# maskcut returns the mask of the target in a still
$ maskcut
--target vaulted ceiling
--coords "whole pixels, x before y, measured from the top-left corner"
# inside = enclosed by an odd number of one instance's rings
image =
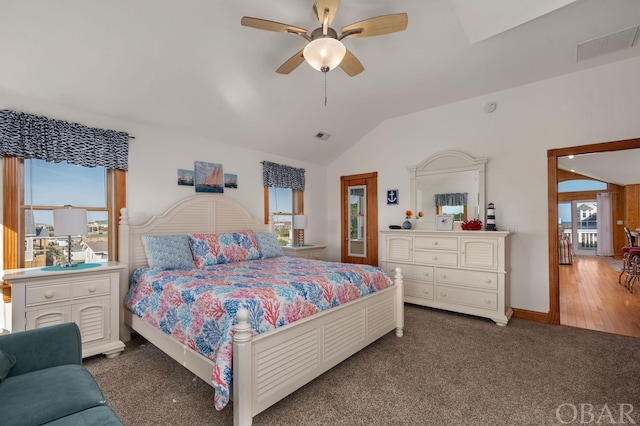
[[[344,44],[358,58],[366,70],[353,78],[337,68],[326,75],[327,105],[324,105],[325,76],[304,63],[289,75],[275,74],[276,69],[307,42],[301,37],[240,26],[242,16],[262,18],[312,30],[319,26],[311,0],[231,0],[134,0],[3,0],[0,16],[0,93],[24,96],[129,121],[133,121],[318,164],[328,164],[386,119],[639,55],[640,48],[631,31],[586,45],[581,53],[586,59],[578,61],[578,44],[640,25],[640,0],[416,0],[412,1],[342,0],[332,25],[334,29],[371,17],[402,12],[410,16],[406,31],[376,37],[345,39]],[[320,131],[333,135],[326,142],[313,137]]]

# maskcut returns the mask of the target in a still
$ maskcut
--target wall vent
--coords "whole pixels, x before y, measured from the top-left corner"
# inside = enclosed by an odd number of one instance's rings
[[[328,140],[331,136],[331,135],[325,132],[319,131],[315,136],[315,137],[324,141]]]
[[[577,45],[577,62],[589,59],[608,53],[632,47],[636,45],[640,36],[640,26],[634,26],[636,27],[629,28],[601,37],[581,43]]]

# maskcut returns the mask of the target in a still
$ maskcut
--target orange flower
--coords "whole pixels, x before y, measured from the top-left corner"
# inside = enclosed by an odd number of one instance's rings
[[[424,215],[425,214],[421,211],[418,212],[418,217],[422,218]]]
[[[406,210],[405,214],[406,216],[406,220],[411,219],[412,215],[413,217],[413,212],[410,210]]]

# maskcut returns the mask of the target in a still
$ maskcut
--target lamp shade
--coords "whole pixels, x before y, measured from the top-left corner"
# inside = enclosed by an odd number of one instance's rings
[[[307,228],[307,216],[305,215],[294,215],[293,218],[293,229],[301,229],[303,230]]]
[[[87,213],[86,209],[81,209],[68,207],[53,210],[54,234],[56,236],[70,236],[85,235],[87,232]]]
[[[308,64],[315,69],[319,71],[326,72],[335,68],[341,63],[346,53],[346,48],[339,40],[329,37],[321,37],[323,38],[318,38],[308,43],[303,50],[303,55]]]

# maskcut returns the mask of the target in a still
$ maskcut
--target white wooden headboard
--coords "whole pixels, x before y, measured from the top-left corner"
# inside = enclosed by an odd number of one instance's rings
[[[119,224],[119,260],[128,266],[128,274],[137,268],[147,267],[147,260],[141,237],[145,235],[172,235],[194,233],[222,233],[248,230],[269,232],[272,226],[266,224],[254,217],[242,206],[234,200],[219,194],[199,194],[184,199],[171,206],[161,215],[152,217],[149,221],[140,225],[129,225],[128,213],[126,208],[122,208]]]

